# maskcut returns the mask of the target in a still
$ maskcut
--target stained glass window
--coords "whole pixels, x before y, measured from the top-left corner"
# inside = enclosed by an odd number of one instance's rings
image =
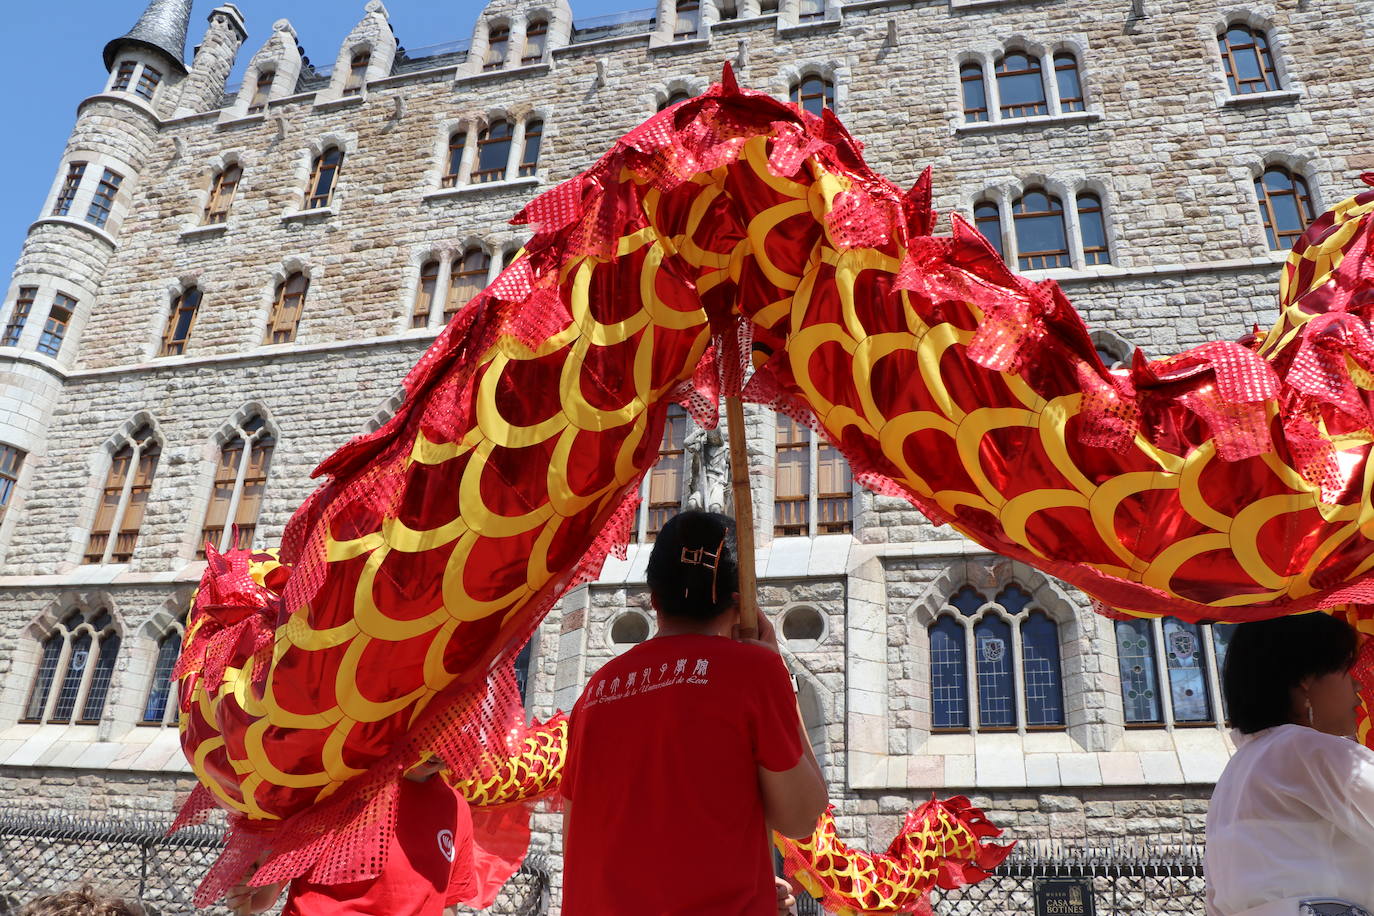
[[[1208,686],[1207,670],[1200,628],[1197,624],[1189,623],[1173,618],[1166,618],[1163,622],[1164,650],[1169,679],[1174,720],[1179,723],[1212,721],[1211,701]]]
[[[1016,723],[1012,666],[1012,642],[1010,625],[998,616],[988,614],[974,626],[975,662],[978,696],[979,726],[986,729],[1015,727]]]
[[[174,629],[162,637],[158,644],[158,651],[153,674],[142,717],[142,724],[162,724],[165,720],[171,693],[171,675],[181,649],[182,637],[180,630]]]
[[[946,615],[939,617],[929,630],[930,647],[932,727],[936,729],[963,729],[969,726],[968,686],[965,630],[955,618]]]
[[[1163,717],[1158,685],[1157,667],[1151,621],[1143,619],[1115,622],[1116,639],[1125,721],[1132,724],[1161,722]]]
[[[1033,611],[1021,622],[1022,657],[1025,697],[1026,723],[1027,727],[1042,727],[1061,726],[1065,724],[1061,665],[1057,625],[1043,612]]]

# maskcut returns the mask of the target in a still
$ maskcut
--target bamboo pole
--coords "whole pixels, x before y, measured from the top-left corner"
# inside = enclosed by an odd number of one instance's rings
[[[753,639],[758,637],[758,614],[755,560],[753,507],[749,471],[743,406],[739,396],[726,396],[727,427],[730,443],[731,476],[736,525],[737,563],[739,589],[740,631],[743,638]]]

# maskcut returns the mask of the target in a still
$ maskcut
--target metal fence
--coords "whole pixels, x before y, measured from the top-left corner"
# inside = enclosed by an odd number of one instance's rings
[[[1071,846],[1058,841],[1033,840],[1020,842],[1009,858],[984,882],[951,891],[935,890],[931,902],[935,916],[980,916],[1035,913],[1034,893],[1037,880],[1060,878],[1085,879],[1091,881],[1096,912],[1102,916],[1160,916],[1182,914],[1201,916],[1204,912],[1205,883],[1201,848],[1187,846],[1159,847],[1129,843]],[[824,912],[814,900],[803,896],[798,905],[799,916],[821,916]]]
[[[116,821],[53,816],[33,816],[0,812],[0,916],[8,916],[36,897],[88,884],[142,905],[148,916],[183,916],[197,912],[222,916],[229,911],[220,909],[196,911],[192,903],[194,888],[221,850],[220,830],[208,827],[188,828],[171,837],[164,836],[168,824],[145,821]],[[548,912],[550,879],[541,854],[533,852],[486,913],[496,916],[534,916]]]

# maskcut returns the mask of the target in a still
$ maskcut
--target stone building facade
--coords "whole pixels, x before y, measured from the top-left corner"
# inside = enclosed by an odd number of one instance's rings
[[[495,276],[523,239],[506,220],[533,196],[584,169],[618,137],[671,101],[703,90],[730,59],[742,84],[838,112],[875,167],[903,185],[932,165],[937,210],[964,212],[1027,274],[1058,279],[1089,323],[1107,362],[1128,361],[1137,346],[1156,357],[1269,323],[1282,256],[1296,227],[1354,191],[1358,174],[1374,165],[1359,128],[1374,116],[1370,6],[1363,0],[1110,0],[659,0],[657,9],[580,21],[566,0],[491,0],[468,39],[417,51],[402,48],[380,0],[371,0],[329,65],[311,64],[283,19],[253,51],[245,19],[231,3],[215,8],[190,66],[183,63],[191,0],[154,0],[133,31],[106,48],[109,81],[86,99],[0,308],[0,789],[56,807],[169,812],[188,782],[166,681],[207,536],[225,545],[236,521],[255,545],[275,544],[319,460],[396,409],[400,380],[457,305]],[[845,837],[866,848],[885,848],[906,809],[933,793],[969,793],[1015,836],[1077,840],[1136,835],[1158,843],[1198,840],[1210,788],[1229,755],[1216,676],[1226,631],[1160,622],[1124,627],[1092,614],[1081,593],[929,524],[908,505],[851,488],[838,456],[763,410],[749,413],[763,607],[777,621]],[[672,507],[723,501],[720,441],[681,420],[647,489],[636,546],[563,601],[532,639],[525,672],[531,714],[567,709],[598,665],[652,631],[643,577],[651,531]],[[548,814],[540,838],[558,860],[557,815]],[[252,52],[241,87],[225,87],[235,59]]]

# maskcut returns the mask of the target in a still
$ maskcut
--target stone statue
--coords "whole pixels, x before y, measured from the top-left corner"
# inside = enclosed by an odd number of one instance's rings
[[[684,438],[684,450],[686,454],[689,474],[687,507],[712,512],[724,512],[726,508],[726,495],[729,485],[728,450],[720,428],[707,430],[689,422],[689,428]]]

